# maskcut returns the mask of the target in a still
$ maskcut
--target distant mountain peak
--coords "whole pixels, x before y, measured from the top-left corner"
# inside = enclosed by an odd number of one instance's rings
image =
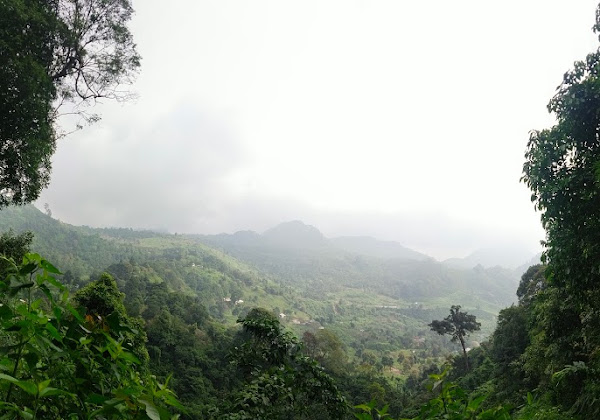
[[[262,236],[270,242],[275,243],[278,245],[297,248],[306,247],[322,246],[326,244],[326,239],[318,229],[299,220],[295,220],[282,223],[264,232]]]

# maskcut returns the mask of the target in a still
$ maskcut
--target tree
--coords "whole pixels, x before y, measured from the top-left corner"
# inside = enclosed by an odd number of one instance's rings
[[[245,341],[233,350],[234,363],[239,367],[245,377],[245,381],[237,392],[233,393],[233,400],[225,410],[229,413],[218,417],[228,419],[283,419],[298,418],[337,419],[346,417],[348,408],[345,400],[337,388],[333,380],[315,360],[304,355],[296,337],[282,328],[278,319],[264,308],[253,308],[244,319],[237,320],[244,326],[240,337]]]
[[[308,331],[303,334],[304,351],[308,357],[313,358],[329,372],[338,375],[345,371],[347,360],[347,356],[342,342],[336,334],[327,329],[319,330],[314,334]]]
[[[574,64],[573,69],[565,73],[562,82],[548,105],[548,110],[555,115],[557,122],[552,128],[531,132],[525,156],[522,181],[530,188],[532,201],[541,214],[541,220],[546,232],[544,260],[548,265],[543,291],[537,293],[533,308],[534,323],[532,344],[527,348],[527,356],[536,362],[530,366],[537,365],[543,382],[549,383],[552,379],[549,375],[568,364],[582,362],[591,369],[588,382],[566,376],[561,380],[572,393],[555,393],[566,406],[578,405],[587,419],[600,416],[600,407],[590,403],[597,395],[592,379],[600,367],[596,352],[600,345],[600,270],[600,160],[600,49]],[[600,6],[597,10],[594,32],[600,35]],[[564,397],[569,394],[574,397],[567,402]]]
[[[441,335],[452,335],[451,341],[455,342],[459,341],[462,347],[466,365],[466,369],[469,370],[469,365],[465,342],[465,338],[470,332],[479,331],[481,324],[475,320],[477,319],[474,315],[470,315],[465,312],[460,312],[461,306],[459,305],[453,305],[450,310],[450,315],[442,320],[433,320],[432,323],[428,324],[432,331],[434,331]]]
[[[491,338],[491,345],[489,349],[489,354],[494,363],[494,375],[497,386],[496,397],[498,401],[512,399],[514,403],[518,403],[522,398],[525,380],[525,375],[522,356],[530,342],[528,328],[529,324],[527,306],[522,304],[517,306],[511,306],[500,311],[496,328]]]
[[[140,59],[126,24],[132,16],[131,0],[1,0],[0,5],[0,124],[0,208],[12,204],[22,204],[35,200],[49,181],[51,166],[50,159],[55,150],[58,135],[55,124],[60,109],[71,103],[70,113],[79,115],[89,122],[95,121],[97,116],[88,114],[85,109],[99,98],[124,99],[128,93],[121,86],[130,83],[140,64]]]
[[[135,355],[142,363],[146,368],[149,358],[148,353],[145,347],[145,343],[147,339],[142,320],[130,317],[127,313],[123,302],[124,294],[120,292],[114,279],[107,273],[103,273],[98,280],[90,283],[75,293],[74,297],[74,301],[80,309],[84,307],[87,317],[93,319],[114,329],[117,326],[122,329],[123,335],[130,344]]]
[[[0,363],[3,367],[0,377],[0,408],[4,419],[114,418],[129,419],[170,419],[169,405],[182,409],[171,390],[157,382],[147,370],[146,362],[136,357],[135,345],[131,345],[131,337],[140,333],[121,321],[126,321],[127,315],[123,310],[119,317],[81,312],[83,308],[72,305],[68,291],[54,276],[60,274],[59,270],[37,254],[25,254],[22,265],[12,264],[0,279]],[[109,304],[89,305],[95,309],[120,311],[117,289],[116,295],[108,296]],[[96,290],[112,292],[112,285],[106,277]],[[97,303],[105,296],[101,293],[91,299]],[[95,284],[91,282],[88,296],[94,295]]]
[[[29,252],[30,245],[33,239],[33,232],[24,232],[20,234],[15,234],[11,229],[7,232],[5,232],[0,235],[0,257],[4,257],[6,259],[0,259],[0,277],[4,274],[5,270],[13,264],[21,262],[25,254]]]
[[[382,358],[381,362],[383,366],[388,367],[391,371],[394,361],[392,357],[388,355],[383,355]]]
[[[535,264],[537,265],[530,266],[522,276],[516,293],[519,300],[519,304],[527,306],[532,303],[533,300],[536,296],[545,286],[546,281],[544,275],[544,273],[547,267],[541,264]]]

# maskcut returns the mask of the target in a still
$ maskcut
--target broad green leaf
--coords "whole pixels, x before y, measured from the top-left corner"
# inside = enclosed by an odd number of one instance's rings
[[[30,288],[34,286],[34,282],[26,282],[28,283],[24,283],[9,287],[9,295],[11,296],[15,296],[20,290]]]
[[[63,274],[58,269],[45,259],[41,259],[40,264],[40,265],[42,268],[50,273],[57,274]]]
[[[107,400],[107,397],[104,396],[99,394],[93,393],[94,394],[90,394],[85,401],[93,404],[100,405],[104,404]]]
[[[63,311],[61,307],[59,306],[54,306],[52,311],[56,320],[60,322],[62,319]]]
[[[36,253],[26,253],[23,258],[23,262],[24,264],[29,263],[39,263],[41,262],[41,258],[40,254]]]
[[[66,287],[52,276],[47,276],[47,281],[52,285],[59,289],[61,291],[65,291]]]
[[[34,369],[37,364],[40,358],[38,354],[34,351],[31,351],[31,348],[29,348],[30,352],[29,350],[23,357],[25,360],[30,369]]]
[[[40,392],[45,389],[47,388],[51,381],[51,380],[48,379],[48,380],[40,382],[37,386],[38,388],[38,392]]]
[[[19,410],[19,413],[23,419],[30,420],[28,419],[33,419],[35,418],[33,413],[29,411],[26,407],[24,410]]]
[[[31,304],[31,309],[33,310],[37,310],[39,308],[43,301],[42,299],[35,299]]]
[[[474,412],[478,409],[481,404],[486,398],[486,397],[487,396],[483,395],[470,401],[468,405],[468,408]]]
[[[44,294],[48,299],[50,302],[54,302],[54,299],[51,292],[47,286],[43,284],[39,285],[38,286],[38,287]]]
[[[84,322],[84,320],[80,313],[70,304],[68,302],[66,305],[67,310],[80,322]]]
[[[123,359],[136,364],[140,364],[141,363],[139,359],[133,354],[125,351],[122,351],[118,356],[118,358]]]
[[[43,343],[42,345],[44,345],[44,344],[50,347],[56,351],[62,353],[63,351],[63,349],[57,346],[48,338],[44,336],[37,336],[36,338],[40,341],[44,342]]]
[[[36,396],[38,392],[38,388],[36,384],[28,381],[22,381],[15,378],[9,375],[4,374],[0,373],[0,379],[3,379],[16,385],[23,389],[24,391],[33,396]]]
[[[59,395],[71,396],[75,396],[75,394],[70,393],[66,391],[50,387],[46,387],[46,388],[41,391],[40,390],[39,397],[41,398],[54,396]]]
[[[147,400],[139,400],[141,403],[145,405],[146,409],[146,413],[151,420],[161,420],[161,418],[159,412],[156,407],[153,403]]]
[[[12,332],[20,331],[29,327],[30,327],[30,322],[24,321],[19,321],[19,322],[8,324],[4,329],[5,331]]]
[[[14,316],[13,312],[12,311],[8,306],[4,304],[0,304],[0,318],[1,320],[5,320],[9,319]]]
[[[24,277],[32,273],[37,269],[37,265],[34,263],[28,263],[28,264],[21,266],[21,268],[19,270],[19,275],[23,276]]]
[[[57,340],[62,342],[62,337],[58,331],[51,323],[47,323],[45,326],[45,328],[50,334],[53,338]]]
[[[185,407],[179,402],[173,393],[169,391],[170,392],[162,396],[163,399],[165,403],[169,405],[177,408],[182,411],[186,411]]]
[[[115,391],[114,394],[119,397],[128,396],[132,395],[138,392],[139,390],[139,388],[131,387],[127,388],[122,388]]]

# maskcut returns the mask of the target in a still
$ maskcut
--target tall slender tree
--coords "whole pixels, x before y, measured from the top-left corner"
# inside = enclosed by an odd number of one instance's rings
[[[461,312],[461,305],[453,305],[450,310],[450,314],[444,320],[433,320],[432,323],[428,324],[432,331],[434,331],[441,335],[452,335],[451,341],[456,342],[460,342],[463,352],[465,361],[466,369],[470,370],[467,354],[465,340],[469,333],[479,330],[481,325],[476,319],[475,315],[470,315],[465,312]]]

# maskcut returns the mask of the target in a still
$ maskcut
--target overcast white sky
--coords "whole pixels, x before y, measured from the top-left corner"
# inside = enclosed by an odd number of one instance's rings
[[[367,235],[393,240],[438,258],[464,255],[477,248],[498,244],[534,250],[544,235],[525,186],[519,182],[529,130],[553,124],[545,108],[566,69],[598,46],[592,31],[597,0],[415,1],[307,1],[169,0],[137,0],[132,28],[144,63],[134,88],[140,99],[123,105],[114,103],[100,106],[103,121],[60,141],[54,162],[52,182],[37,204],[49,203],[55,217],[72,224],[168,229],[172,232],[213,233],[250,229],[260,232],[282,221],[300,219],[319,228],[326,236]]]

